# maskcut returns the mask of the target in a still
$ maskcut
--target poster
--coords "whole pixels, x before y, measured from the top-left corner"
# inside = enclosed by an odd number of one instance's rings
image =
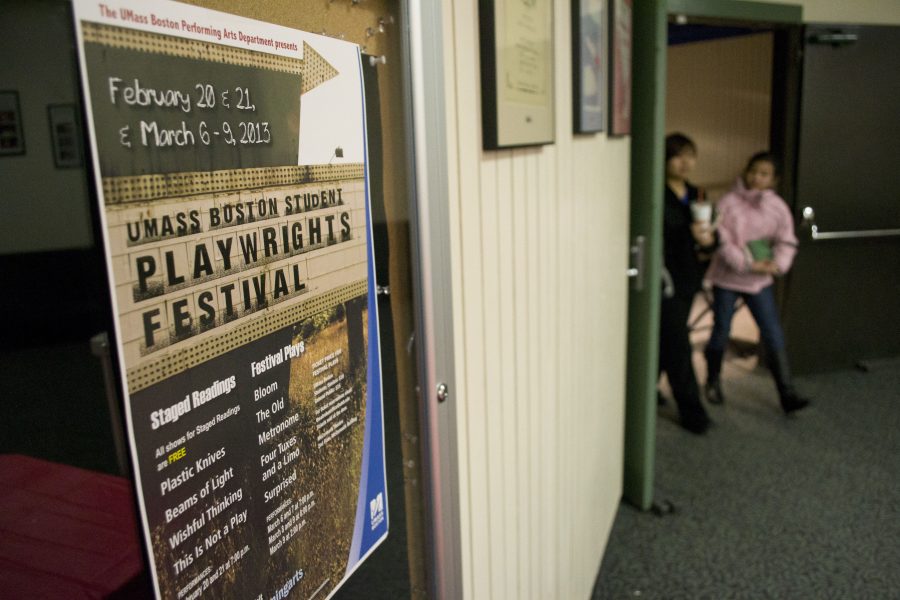
[[[122,369],[127,429],[142,524],[157,597],[179,600],[227,597],[269,599],[330,597],[388,532],[378,336],[367,181],[365,117],[360,53],[354,44],[177,3],[124,1],[107,4],[77,0],[74,4],[80,62],[116,325],[117,350]]]

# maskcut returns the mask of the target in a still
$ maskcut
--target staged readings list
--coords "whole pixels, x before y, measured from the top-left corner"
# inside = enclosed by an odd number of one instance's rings
[[[292,412],[287,389],[290,378],[290,362],[306,352],[304,341],[272,348],[255,344],[259,355],[235,364],[237,373],[214,378],[197,389],[186,390],[179,401],[152,411],[146,424],[156,434],[163,432],[167,441],[154,448],[155,474],[144,474],[144,495],[157,496],[159,511],[149,511],[151,530],[163,532],[162,539],[153,540],[160,582],[171,582],[171,588],[162,590],[165,597],[196,598],[235,568],[248,552],[274,555],[303,529],[306,514],[315,506],[314,492],[300,490],[298,464],[301,452],[298,440],[300,414]]]

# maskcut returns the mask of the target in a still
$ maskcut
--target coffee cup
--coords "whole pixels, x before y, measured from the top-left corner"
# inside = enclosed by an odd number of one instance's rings
[[[690,207],[693,220],[698,223],[710,223],[712,216],[712,204],[706,201],[695,201],[690,204]]]

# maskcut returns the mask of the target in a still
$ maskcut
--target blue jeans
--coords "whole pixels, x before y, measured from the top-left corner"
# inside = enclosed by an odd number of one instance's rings
[[[730,290],[718,287],[713,287],[713,302],[714,324],[707,347],[708,351],[715,352],[724,352],[729,338],[732,318],[735,311],[735,304],[739,296],[743,298],[750,311],[760,331],[761,340],[768,351],[774,353],[784,349],[785,345],[783,331],[781,326],[772,286],[768,286],[756,294],[752,294]]]

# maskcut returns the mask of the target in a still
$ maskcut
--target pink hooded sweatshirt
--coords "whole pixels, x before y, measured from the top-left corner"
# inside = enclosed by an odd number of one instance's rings
[[[734,291],[755,294],[773,283],[773,277],[768,274],[755,273],[750,270],[752,256],[747,246],[748,242],[764,239],[770,242],[773,252],[773,259],[781,273],[786,273],[790,268],[797,251],[797,240],[790,211],[783,199],[771,190],[747,190],[742,178],[738,178],[734,188],[719,200],[716,206],[719,216],[717,227],[720,243],[705,277],[714,285]]]

